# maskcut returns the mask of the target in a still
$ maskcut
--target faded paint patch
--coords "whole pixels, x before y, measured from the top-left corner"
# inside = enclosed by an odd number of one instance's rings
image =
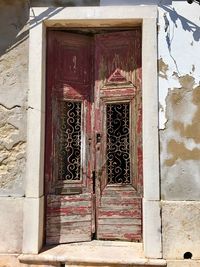
[[[168,166],[172,166],[178,159],[185,160],[200,160],[199,148],[195,148],[190,150],[186,145],[188,139],[193,139],[195,143],[200,143],[200,134],[199,136],[200,128],[200,86],[193,89],[194,82],[194,78],[188,75],[180,77],[180,83],[183,87],[180,89],[175,89],[169,92],[168,103],[169,107],[168,108],[168,118],[170,122],[168,124],[172,129],[174,131],[178,133],[179,138],[169,140],[167,146],[167,152],[173,155],[170,159],[166,159],[164,163]]]
[[[174,121],[174,125],[173,123],[174,129],[178,131],[182,137],[191,138],[196,142],[194,143],[200,143],[200,103],[200,85],[193,90],[193,96],[192,100],[193,104],[195,104],[197,108],[195,113],[190,124],[188,125],[184,125],[182,122],[178,121]]]
[[[180,86],[181,84],[182,88],[188,89],[192,89],[195,83],[195,81],[194,77],[191,76],[187,74],[188,75],[180,76],[179,78]]]
[[[158,61],[159,71],[159,75],[162,79],[163,78],[167,80],[168,79],[167,74],[167,72],[169,69],[168,65],[164,62],[162,56]]]
[[[173,139],[169,141],[168,146],[168,154],[169,152],[172,156],[171,158],[165,161],[165,163],[167,166],[171,166],[175,164],[176,161],[180,159],[181,160],[200,160],[200,150],[196,148],[192,150],[187,149],[184,144],[185,143],[180,143]]]
[[[166,101],[167,108],[166,108],[168,121],[171,121],[168,124],[169,127],[173,127],[173,125],[170,125],[175,121],[181,122],[182,124],[187,125],[191,124],[193,118],[196,112],[197,108],[197,107],[192,101],[193,97],[192,92],[192,90],[187,89],[183,88],[179,89],[175,88],[174,90],[169,90],[169,92]]]
[[[161,179],[162,183],[161,190],[161,195],[162,199],[179,200],[196,200],[200,199],[199,188],[200,190],[200,182],[199,178],[200,174],[200,134],[199,136],[200,128],[200,86],[194,87],[195,79],[191,75],[179,76],[175,72],[174,76],[179,82],[182,88],[177,88],[168,91],[168,94],[166,100],[166,115],[167,121],[165,129],[160,132],[161,146],[162,147],[161,154]]]
[[[186,161],[179,159],[178,161],[177,159],[176,164],[175,164],[171,166],[163,166],[163,167],[165,171],[163,174],[166,179],[162,180],[162,188],[161,199],[163,200],[167,199],[174,200],[198,200],[200,196],[200,185],[199,180],[200,166],[199,161],[193,160],[186,160]]]

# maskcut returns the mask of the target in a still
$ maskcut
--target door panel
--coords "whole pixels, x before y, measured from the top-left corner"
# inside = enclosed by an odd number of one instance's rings
[[[97,179],[96,200],[97,239],[102,239],[138,241],[141,240],[141,225],[142,213],[141,209],[142,193],[142,163],[138,164],[141,159],[141,127],[141,34],[139,30],[132,31],[111,33],[96,35],[95,44],[95,54],[96,88],[95,92],[96,110],[96,134],[102,137],[96,145],[97,162],[96,160]]]
[[[61,31],[48,31],[47,40],[47,78],[46,111],[45,187],[46,201],[46,244],[53,244],[91,240],[93,233],[96,232],[96,239],[115,240],[123,240],[136,241],[141,240],[142,196],[142,114],[141,91],[141,33],[139,29],[109,33],[90,36],[82,34],[74,34]]]
[[[87,241],[91,240],[91,208],[92,210],[91,203],[92,203],[91,194],[81,194],[79,195],[70,196],[50,195],[47,198],[47,207],[46,238],[47,244],[53,244],[73,242],[83,241]]]
[[[93,99],[91,87],[93,83],[92,72],[92,66],[93,62],[92,57],[93,50],[91,38],[87,36],[74,34],[58,31],[48,31],[48,38],[47,69],[47,106],[46,129],[47,133],[46,140],[46,166],[45,170],[46,180],[46,240],[47,244],[53,244],[80,241],[87,241],[91,240],[92,232],[93,189],[92,172],[92,164],[93,160],[91,156],[91,111]]]

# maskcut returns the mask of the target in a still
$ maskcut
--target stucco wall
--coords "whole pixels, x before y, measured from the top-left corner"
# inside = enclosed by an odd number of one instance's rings
[[[24,185],[25,172],[26,152],[26,103],[28,87],[28,8],[27,1],[19,0],[12,1],[4,0],[0,0],[0,87],[0,215],[0,252],[16,253],[21,251],[22,243],[23,207]]]
[[[196,249],[199,245],[200,235],[199,231],[200,189],[200,120],[199,112],[200,108],[200,41],[200,6],[194,3],[190,5],[185,1],[173,1],[173,5],[162,5],[159,9],[159,32],[158,37],[159,49],[158,53],[159,71],[159,78],[160,134],[160,159],[161,181],[162,217],[163,241],[163,256],[166,258],[183,258],[185,252],[191,252],[194,258],[200,258],[200,252]]]
[[[1,12],[0,21],[1,25],[0,30],[0,112],[0,178],[0,195],[24,195],[23,184],[25,169],[25,158],[26,136],[26,100],[28,87],[27,83],[28,83],[28,33],[27,27],[28,15],[28,7],[25,1],[4,1],[0,0],[0,7]]]
[[[200,193],[200,65],[200,7],[196,4],[189,5],[186,1],[154,0],[103,0],[99,1],[85,0],[68,1],[56,0],[47,1],[32,0],[31,4],[35,6],[59,6],[110,5],[159,4],[158,9],[159,13],[158,24],[158,61],[159,83],[159,118],[161,193],[163,244],[163,254],[165,258],[182,259],[185,252],[189,251],[193,254],[193,258],[200,258],[200,252],[197,248],[200,241],[199,227]],[[22,235],[22,204],[24,195],[26,134],[26,101],[28,89],[28,2],[24,0],[18,0],[6,1],[0,0],[0,23],[5,26],[0,28],[0,56],[0,181],[0,205],[0,210],[6,208],[17,210],[12,216],[19,218],[13,224],[14,229],[19,228],[17,235],[14,230],[10,235],[20,241],[16,244],[9,244],[10,252],[20,252]],[[10,213],[3,212],[5,217],[0,226],[0,234],[6,232],[9,226],[6,222],[12,219]],[[0,242],[0,252],[8,251],[7,247]]]
[[[159,70],[160,84],[159,89],[160,99],[160,121],[161,157],[162,199],[167,200],[200,200],[200,181],[199,177],[200,171],[199,167],[200,153],[199,147],[200,141],[200,118],[199,114],[200,104],[200,86],[200,66],[199,62],[200,58],[199,50],[200,30],[200,25],[199,14],[200,8],[197,4],[189,5],[181,1],[173,4],[173,8],[170,6],[164,6],[160,10],[160,16],[159,21],[160,25],[159,38]]]

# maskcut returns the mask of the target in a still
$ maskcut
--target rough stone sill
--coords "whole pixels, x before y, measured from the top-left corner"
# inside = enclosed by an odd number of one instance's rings
[[[110,264],[114,264],[121,265],[126,264],[134,266],[134,265],[141,266],[166,266],[166,261],[162,259],[148,259],[144,257],[142,243],[125,242],[111,241],[99,241],[96,240],[89,242],[68,244],[64,244],[53,247],[47,247],[41,252],[37,255],[29,254],[21,254],[19,257],[19,261],[23,263],[58,263],[58,262],[65,263],[79,263],[86,264],[84,263]]]

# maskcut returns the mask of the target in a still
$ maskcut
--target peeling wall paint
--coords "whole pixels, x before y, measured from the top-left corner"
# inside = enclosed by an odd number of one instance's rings
[[[161,159],[161,183],[162,199],[177,200],[200,200],[200,168],[199,170],[200,162],[200,134],[199,136],[200,128],[200,86],[194,87],[194,78],[188,75],[184,76],[179,77],[179,81],[182,86],[181,88],[174,88],[173,90],[169,90],[166,100],[166,116],[167,120],[165,124],[165,129],[160,131]],[[185,180],[186,176],[188,180]],[[193,189],[191,191],[191,185]]]
[[[162,57],[161,57],[158,62],[159,64],[158,69],[159,67],[159,77],[160,77],[167,80],[168,79],[167,72],[169,69],[168,65],[163,61]]]
[[[159,86],[159,107],[160,105],[159,114],[160,142],[161,184],[161,198],[165,200],[200,200],[200,143],[200,115],[199,111],[200,105],[199,99],[200,69],[200,52],[199,54],[200,47],[199,43],[200,37],[200,6],[196,4],[188,5],[186,1],[174,1],[169,5],[163,5],[162,0],[159,9],[158,58]]]
[[[166,120],[165,112],[166,110],[166,99],[169,89],[171,90],[181,87],[181,79],[178,77],[189,75],[193,77],[195,86],[199,85],[200,79],[200,66],[199,62],[200,58],[199,50],[200,30],[200,19],[199,14],[200,10],[200,6],[196,4],[188,5],[186,1],[172,1],[172,5],[164,5],[161,0],[159,11],[159,26],[158,43],[159,49],[158,56],[160,60],[159,69],[159,100],[164,109],[163,111],[160,111],[160,119],[159,121],[160,129],[164,129]],[[162,77],[163,67],[164,65],[168,67],[165,74],[166,76]]]

